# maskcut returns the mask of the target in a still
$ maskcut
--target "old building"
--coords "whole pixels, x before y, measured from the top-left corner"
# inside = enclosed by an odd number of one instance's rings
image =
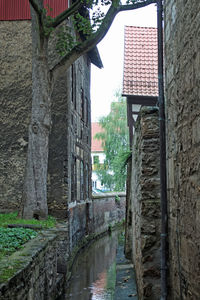
[[[69,209],[89,199],[91,193],[90,189],[91,183],[91,158],[90,154],[91,144],[90,89],[90,68],[91,62],[102,68],[102,64],[96,48],[77,60],[66,73],[55,84],[52,101],[52,127],[50,138],[48,177],[48,205],[50,214],[66,218],[69,214]],[[28,140],[27,128],[29,123],[31,106],[31,36],[30,9],[28,1],[23,2],[23,6],[21,0],[13,1],[7,1],[1,0],[0,19],[1,50],[0,48],[1,71],[0,83],[1,113],[0,173],[0,210],[18,210],[20,204]],[[68,1],[59,0],[54,7],[54,1],[49,0],[45,3],[54,9],[52,11],[53,17],[67,8]],[[50,45],[49,54],[49,64],[55,59],[55,54]]]
[[[125,31],[123,95],[127,97],[127,105],[128,121],[130,140],[130,145],[132,149],[132,161],[128,175],[127,190],[126,225],[126,241],[125,252],[128,258],[131,256],[135,266],[139,299],[160,299],[160,192],[159,169],[159,138],[158,115],[158,107],[156,107],[158,99],[157,50],[157,28],[151,28],[126,26]]]
[[[187,1],[175,0],[177,1],[165,1],[164,7],[165,25],[164,35],[165,41],[165,86],[167,143],[168,195],[168,220],[169,242],[169,299],[176,300],[181,299],[188,299],[195,300],[200,299],[200,187],[200,158],[199,154],[200,150],[200,109],[199,107],[200,97],[200,4],[199,0]]]
[[[103,164],[105,159],[105,154],[102,145],[102,141],[95,138],[95,135],[98,133],[102,132],[102,128],[99,123],[95,122],[92,122],[91,133],[91,150],[92,168],[92,186],[94,193],[95,191],[95,189],[100,189],[104,188],[104,186],[102,182],[99,179],[96,172],[97,164]]]

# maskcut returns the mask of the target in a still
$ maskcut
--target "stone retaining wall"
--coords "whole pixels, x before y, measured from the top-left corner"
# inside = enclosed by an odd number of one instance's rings
[[[138,289],[139,299],[160,299],[160,191],[159,168],[159,138],[158,115],[158,110],[155,108],[143,108],[137,120],[133,141],[131,190],[131,207],[130,211],[132,211],[132,229],[133,245],[132,243],[133,261],[135,266]]]
[[[82,202],[69,206],[69,212],[68,216],[69,224],[70,249],[72,249],[78,245],[79,241],[83,239],[86,236],[93,234],[100,234],[108,230],[108,228],[125,219],[125,200],[126,196],[125,193],[105,193],[107,194],[93,196],[92,200],[87,202]]]
[[[0,278],[3,279],[3,272],[8,272],[13,270],[14,275],[6,282],[0,285],[0,299],[9,300],[18,300],[25,299],[32,300],[55,299],[56,293],[56,284],[60,278],[59,274],[57,272],[57,247],[56,234],[48,232],[50,233],[45,233],[27,243],[24,249],[15,253],[9,257],[9,261],[5,260],[1,261],[0,266]]]
[[[89,203],[83,203],[70,208],[69,219],[68,223],[64,222],[53,229],[44,232],[34,239],[28,242],[23,250],[16,252],[7,259],[0,262],[0,278],[3,279],[2,272],[9,272],[10,278],[0,284],[0,299],[5,300],[19,300],[23,299],[32,300],[55,300],[58,295],[62,293],[63,283],[65,278],[70,276],[70,271],[73,260],[78,251],[92,239],[106,231],[111,227],[124,220],[125,214],[125,193],[119,194],[108,194],[94,197]]]
[[[94,227],[94,232],[98,234],[107,230],[111,225],[111,227],[125,219],[125,218],[126,193],[107,193],[107,194],[99,196],[93,196],[93,205],[92,220],[90,220],[90,223],[92,223]],[[92,228],[89,230],[92,231]]]

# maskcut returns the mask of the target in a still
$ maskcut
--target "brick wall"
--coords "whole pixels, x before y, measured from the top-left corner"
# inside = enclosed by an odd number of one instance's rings
[[[133,242],[132,249],[133,260],[135,267],[139,299],[160,299],[160,196],[159,163],[159,139],[158,116],[158,110],[155,108],[143,108],[137,120],[133,141],[131,190],[132,231]]]
[[[165,5],[165,78],[166,92],[165,92],[167,115],[167,155],[168,177],[169,243],[169,285],[170,299],[174,300],[185,299],[197,300],[200,296],[200,209],[200,112],[199,104],[200,100],[200,24],[200,2],[196,0],[191,1],[181,0],[172,1],[166,0]]]

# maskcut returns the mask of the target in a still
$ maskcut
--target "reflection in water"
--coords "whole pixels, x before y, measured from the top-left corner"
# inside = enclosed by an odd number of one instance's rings
[[[74,264],[71,277],[70,284],[65,293],[59,300],[64,300],[68,299],[73,300],[109,300],[113,299],[114,292],[115,288],[116,276],[116,264],[115,260],[118,241],[118,232],[113,232],[111,236],[106,236],[100,239],[93,243],[88,247],[84,249],[78,257]]]

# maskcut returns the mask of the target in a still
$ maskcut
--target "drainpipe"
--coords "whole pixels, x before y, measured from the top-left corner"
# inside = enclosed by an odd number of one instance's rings
[[[159,94],[158,98],[159,104],[159,117],[160,139],[160,169],[161,203],[161,300],[167,300],[167,227],[168,223],[167,216],[167,194],[166,171],[166,143],[165,120],[165,109],[164,94],[163,71],[163,24],[162,20],[163,10],[163,0],[157,0],[157,16],[158,38],[158,78]]]

